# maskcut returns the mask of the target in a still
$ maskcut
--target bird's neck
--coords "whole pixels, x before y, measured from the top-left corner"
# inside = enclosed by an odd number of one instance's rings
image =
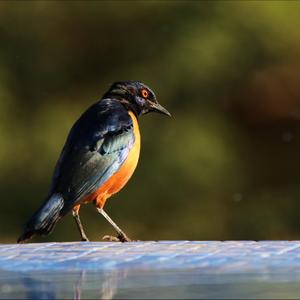
[[[103,99],[105,98],[116,99],[125,107],[127,111],[132,111],[135,115],[138,118],[141,114],[142,110],[141,109],[137,104],[133,103],[134,100],[131,101],[123,97],[118,93],[109,92],[105,94],[104,94],[102,98]]]
[[[129,111],[132,111],[134,114],[137,119],[139,117],[141,113],[141,109],[136,105],[132,103],[125,99],[121,99],[120,101],[123,106]]]

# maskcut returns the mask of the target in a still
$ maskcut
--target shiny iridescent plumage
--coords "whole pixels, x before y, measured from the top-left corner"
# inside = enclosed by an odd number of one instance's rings
[[[135,142],[133,123],[128,111],[132,111],[136,116],[156,110],[165,114],[169,113],[158,104],[152,91],[140,82],[118,82],[113,84],[109,91],[105,94],[103,99],[92,105],[76,122],[73,126],[70,132],[55,169],[49,194],[45,201],[40,208],[29,220],[26,225],[23,233],[17,242],[21,242],[36,234],[47,234],[51,231],[58,220],[70,211],[77,205],[82,204],[83,199],[94,193],[118,171],[127,159],[129,153]],[[147,91],[147,100],[140,95],[141,91]]]

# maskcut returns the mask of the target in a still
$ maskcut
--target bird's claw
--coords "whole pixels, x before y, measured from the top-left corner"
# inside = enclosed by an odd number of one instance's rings
[[[120,242],[120,240],[116,237],[108,235],[106,235],[102,237],[102,241],[103,240],[111,242]]]
[[[102,237],[102,240],[113,242],[129,242],[133,241],[131,240],[125,235],[126,236],[122,235],[118,235],[117,237],[108,235],[106,235]]]

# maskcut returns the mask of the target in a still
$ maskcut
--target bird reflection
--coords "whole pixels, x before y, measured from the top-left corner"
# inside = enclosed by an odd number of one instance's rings
[[[118,271],[114,271],[107,273],[106,273],[105,277],[106,277],[102,284],[101,292],[100,297],[102,299],[113,299],[118,290],[118,286],[119,282],[127,277],[128,271],[129,270],[120,270]]]
[[[86,271],[84,270],[82,271],[81,272],[79,278],[76,282],[74,286],[74,299],[79,300],[81,300],[81,294],[82,288],[84,284]]]
[[[74,284],[73,288],[74,292],[74,299],[79,300],[86,298],[94,298],[96,294],[100,295],[96,298],[103,299],[113,299],[118,291],[118,288],[120,281],[127,277],[128,271],[126,270],[117,270],[102,272],[101,273],[92,271],[87,273],[88,271],[84,270],[80,272],[80,276]],[[86,294],[83,296],[81,295]]]

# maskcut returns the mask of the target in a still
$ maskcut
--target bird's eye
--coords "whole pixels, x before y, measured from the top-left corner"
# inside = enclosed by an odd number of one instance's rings
[[[149,92],[145,89],[144,88],[141,92],[141,93],[143,97],[144,98],[148,98],[149,94]]]

